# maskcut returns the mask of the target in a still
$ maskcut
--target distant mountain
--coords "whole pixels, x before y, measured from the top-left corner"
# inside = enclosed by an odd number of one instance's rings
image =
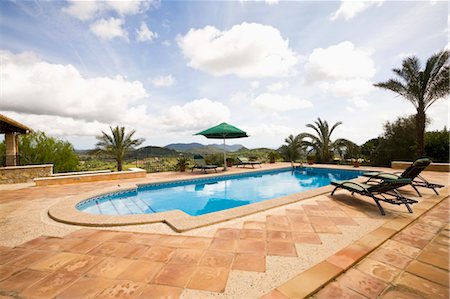
[[[199,143],[174,143],[172,144],[167,145],[163,148],[173,149],[172,150],[184,152],[188,152],[193,149],[204,147],[204,145]]]
[[[234,152],[238,151],[242,149],[246,149],[243,145],[239,144],[236,144],[232,145],[225,145],[225,150],[228,152]],[[223,151],[224,147],[223,144],[211,144],[207,145],[210,147],[214,147]]]
[[[127,154],[128,159],[129,158],[136,158],[140,159],[148,157],[170,157],[179,156],[180,153],[177,151],[169,148],[163,147],[151,146],[147,146],[134,150]]]

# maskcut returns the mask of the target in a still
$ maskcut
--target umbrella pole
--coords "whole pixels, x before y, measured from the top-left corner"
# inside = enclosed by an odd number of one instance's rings
[[[225,171],[227,170],[226,157],[225,141],[225,137],[223,140],[224,157],[224,166],[223,170]]]

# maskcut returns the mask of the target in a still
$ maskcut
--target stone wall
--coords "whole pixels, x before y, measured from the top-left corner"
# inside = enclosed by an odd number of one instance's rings
[[[432,163],[424,170],[429,171],[446,172],[450,172],[450,164],[448,163]],[[413,162],[393,161],[391,163],[391,168],[396,169],[401,169],[399,170],[405,169],[410,166]]]
[[[0,167],[0,184],[9,184],[18,183],[33,182],[34,178],[41,177],[48,177],[52,175],[53,171],[53,164],[46,164],[42,165],[38,165],[16,166]]]

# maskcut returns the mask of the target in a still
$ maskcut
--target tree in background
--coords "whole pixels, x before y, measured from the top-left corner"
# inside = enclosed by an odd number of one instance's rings
[[[24,135],[20,135],[19,139],[20,163],[24,165],[35,164],[53,164],[53,170],[55,173],[60,172],[76,171],[79,162],[78,157],[75,153],[72,144],[66,141],[47,136],[44,132],[37,131],[39,132],[34,132]]]
[[[290,161],[292,165],[292,167],[294,162],[302,157],[302,152],[301,154],[302,147],[301,138],[298,136],[294,137],[292,134],[285,138],[285,144],[280,147],[278,151],[280,152],[285,161]]]
[[[435,162],[441,162],[448,163],[450,159],[450,154],[449,150],[450,144],[450,137],[449,132],[446,127],[441,131],[433,131],[425,133],[425,151],[427,156],[431,158]]]
[[[144,139],[133,139],[133,135],[135,134],[135,129],[128,133],[125,133],[125,127],[116,126],[115,128],[111,127],[110,126],[111,136],[102,131],[102,135],[96,137],[98,141],[96,145],[99,150],[112,157],[116,160],[117,164],[118,171],[122,171],[122,167],[125,155],[128,151],[133,149],[143,143]]]
[[[425,151],[424,142],[424,138],[426,122],[426,111],[436,100],[444,98],[449,95],[450,90],[449,69],[448,61],[449,55],[449,50],[443,50],[429,57],[423,70],[419,60],[416,56],[407,57],[403,60],[401,69],[393,69],[393,71],[400,79],[393,79],[375,84],[375,86],[393,91],[411,102],[415,107],[417,112],[415,117],[416,137],[416,148],[418,157],[424,156]]]
[[[334,143],[331,139],[331,136],[334,131],[343,122],[337,122],[330,128],[327,121],[322,121],[319,117],[318,120],[313,123],[315,124],[308,124],[305,126],[312,129],[316,132],[317,136],[313,134],[306,132],[299,134],[298,138],[300,138],[302,146],[306,148],[310,148],[310,152],[314,151],[317,157],[321,162],[325,163],[330,161],[333,157],[333,153],[335,150],[340,151],[342,147],[353,147],[355,144],[350,141],[346,139],[337,139]]]

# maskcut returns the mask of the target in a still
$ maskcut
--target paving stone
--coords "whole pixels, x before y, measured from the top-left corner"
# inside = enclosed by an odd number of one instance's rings
[[[178,264],[166,264],[162,269],[154,278],[151,283],[158,284],[167,285],[176,287],[180,287],[184,288],[190,280],[190,279],[194,272],[197,266]]]
[[[97,232],[97,230],[91,229],[87,229],[83,228],[73,232],[65,236],[65,238],[77,238],[84,239],[88,238],[92,235]]]
[[[117,298],[126,299],[137,298],[142,292],[146,286],[144,283],[129,281],[114,281],[110,286],[106,288],[98,294],[95,298],[98,299],[110,299]]]
[[[50,273],[48,272],[26,269],[16,273],[0,283],[0,290],[6,290],[11,291],[20,292],[31,285],[42,279]]]
[[[158,285],[151,284],[146,287],[138,298],[139,299],[177,299],[180,297],[183,290],[182,288],[172,287],[171,286],[159,285]]]
[[[53,271],[57,270],[73,260],[82,257],[82,255],[78,254],[63,252],[59,252],[45,259],[39,261],[28,267],[31,269],[45,271]]]
[[[13,266],[5,265],[1,265],[0,268],[0,281],[1,281],[9,277],[15,273],[23,269],[22,267]]]
[[[294,244],[290,242],[278,241],[269,241],[267,244],[267,255],[274,256],[282,256],[297,257],[297,254],[296,249]]]
[[[114,279],[120,274],[126,270],[133,262],[133,260],[121,258],[116,258],[110,257],[112,258],[106,258],[103,260],[89,271],[85,274],[89,277],[101,277]]]
[[[224,292],[228,279],[229,269],[225,268],[215,267],[205,267],[201,266],[196,269],[190,281],[187,286],[187,288],[201,290],[216,292]]]
[[[364,299],[368,297],[366,297],[361,295],[352,290],[341,285],[335,282],[326,285],[323,289],[318,292],[315,296],[316,299]]]
[[[236,251],[240,253],[250,253],[265,254],[266,250],[266,244],[264,241],[250,240],[246,240],[242,239],[238,241]]]
[[[11,261],[19,258],[33,252],[33,250],[32,249],[18,248],[17,249],[7,248],[7,249],[0,251],[0,265],[2,265],[11,262]]]
[[[405,272],[398,277],[395,283],[398,285],[413,289],[417,291],[433,298],[449,298],[449,289],[447,288],[414,275]]]
[[[268,240],[271,241],[281,241],[292,242],[292,236],[290,232],[286,231],[274,231],[268,230],[270,231],[267,231]]]
[[[169,247],[179,247],[186,239],[186,237],[184,236],[179,236],[165,235],[161,235],[159,239],[159,244]]]
[[[312,225],[315,231],[315,232],[320,233],[339,234],[341,234],[342,233],[340,229],[335,225],[334,224],[330,225],[326,224],[321,224],[317,223],[315,224],[313,223]]]
[[[355,243],[353,243],[326,259],[330,263],[335,265],[343,269],[347,269],[349,267],[364,256],[369,253],[369,250],[365,247]]]
[[[131,242],[134,243],[151,246],[152,245],[156,245],[160,244],[160,240],[161,236],[160,234],[135,234]]]
[[[388,283],[394,280],[401,272],[401,270],[397,268],[369,258],[365,258],[364,260],[357,265],[357,269],[365,273],[380,279]]]
[[[366,274],[358,270],[354,269],[350,269],[343,275],[338,279],[338,283],[339,283],[369,298],[376,298],[388,285],[388,284],[376,278]]]
[[[410,263],[411,259],[411,258],[404,256],[388,250],[379,248],[379,249],[375,250],[369,257],[373,259],[398,268],[403,269]]]
[[[257,254],[251,254],[244,253],[240,254],[237,254],[234,260],[232,267],[232,269],[237,270],[249,271],[254,272],[265,272],[266,268],[266,259],[265,255]]]
[[[267,236],[266,230],[260,229],[242,229],[240,233],[240,237],[241,239],[258,240],[266,240]]]
[[[88,252],[99,246],[103,242],[92,240],[86,239],[84,240],[83,240],[79,243],[73,247],[67,250],[68,251],[74,253],[81,253],[83,254]]]
[[[65,290],[57,296],[57,299],[91,299],[95,297],[99,293],[112,284],[111,280],[103,278],[95,278],[81,277],[72,284]]]
[[[389,251],[395,252],[401,255],[408,256],[406,257],[414,258],[419,254],[420,250],[420,249],[417,248],[394,240],[389,240],[380,247]]]
[[[301,232],[310,233],[314,233],[314,230],[311,224],[307,223],[291,223],[291,231],[294,232]]]
[[[287,297],[277,290],[275,289],[270,292],[260,297],[259,299],[288,299],[288,297]]]
[[[224,251],[233,252],[236,250],[237,246],[237,240],[231,239],[220,239],[214,238],[211,243],[209,247],[210,250],[219,250]]]
[[[240,235],[240,230],[238,229],[223,228],[219,228],[216,232],[214,238],[225,239],[239,239]]]
[[[215,267],[230,268],[233,262],[235,254],[233,253],[220,251],[212,250],[207,250],[201,259],[200,266]]]
[[[245,221],[243,225],[243,228],[246,229],[258,229],[265,230],[266,228],[266,223],[261,221]]]
[[[195,249],[186,249],[182,248],[181,250],[180,248],[175,250],[175,251],[169,260],[169,263],[174,264],[196,265],[200,262],[201,257],[203,256],[204,252],[203,250]]]
[[[59,271],[47,276],[43,279],[32,285],[23,291],[20,295],[29,298],[52,298],[54,297],[72,284],[76,280],[80,277],[77,273],[71,273],[64,271]]]
[[[449,260],[448,256],[443,256],[435,252],[429,251],[425,251],[425,250],[421,252],[417,258],[417,260],[438,267],[442,269],[447,270],[449,269]]]
[[[128,280],[147,283],[150,282],[163,267],[165,264],[161,262],[157,262],[143,261],[134,261],[122,272],[117,276],[117,280]]]
[[[34,250],[13,260],[5,265],[8,265],[17,267],[24,268],[33,264],[41,260],[47,259],[48,258],[54,255],[54,252],[50,252],[38,250]]]
[[[195,237],[188,237],[178,246],[182,248],[199,249],[205,249],[209,247],[212,241],[212,239],[211,238]]]
[[[168,262],[175,250],[174,248],[158,246],[151,246],[141,257],[141,259],[146,260],[160,262]]]
[[[449,287],[449,275],[448,268],[444,270],[432,266],[428,264],[423,263],[415,260],[410,263],[406,269],[407,272],[439,284],[444,286]]]
[[[351,218],[347,217],[329,217],[333,224],[338,225],[356,226],[359,226],[359,224]]]
[[[80,274],[83,274],[88,271],[96,265],[100,263],[103,259],[102,257],[90,256],[86,255],[82,255],[80,256],[75,258],[70,261],[60,268],[63,271],[72,272]]]
[[[314,244],[322,244],[322,242],[318,234],[316,233],[308,233],[296,232],[292,232],[292,236],[294,244],[295,243]]]
[[[423,299],[423,297],[416,294],[410,292],[404,289],[398,289],[398,290],[394,288],[395,289],[390,289],[383,293],[381,297],[383,299]]]

